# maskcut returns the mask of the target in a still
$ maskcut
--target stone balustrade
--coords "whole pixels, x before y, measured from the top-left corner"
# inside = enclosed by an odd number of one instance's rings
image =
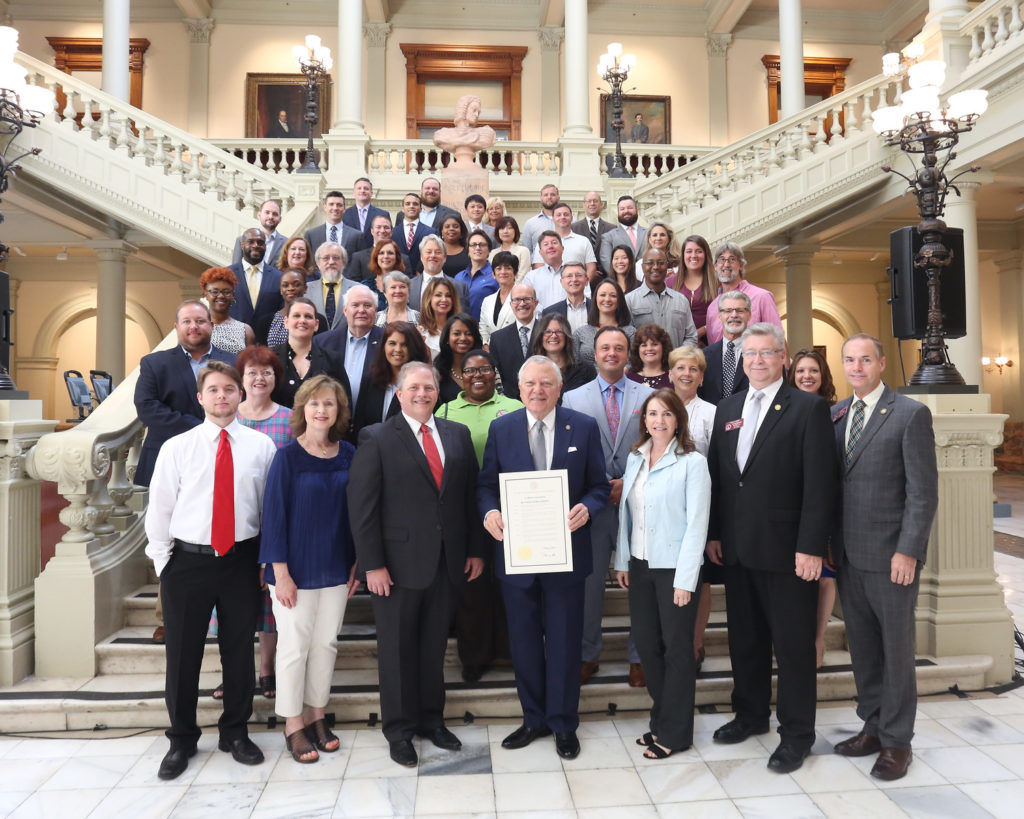
[[[964,16],[960,24],[960,35],[971,38],[970,62],[975,63],[983,60],[996,51],[1006,47],[1011,40],[1019,39],[1024,28],[1020,0],[986,0]]]

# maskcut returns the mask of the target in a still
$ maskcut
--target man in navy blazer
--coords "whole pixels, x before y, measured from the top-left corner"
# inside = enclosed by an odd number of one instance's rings
[[[369,237],[357,228],[353,228],[343,222],[343,218],[346,208],[345,195],[339,191],[333,190],[325,194],[324,207],[326,222],[306,230],[305,237],[314,254],[320,245],[327,241],[334,241],[344,247],[349,258],[355,253],[369,245]]]
[[[369,379],[370,366],[378,351],[383,329],[374,325],[377,309],[377,297],[366,285],[356,284],[343,295],[343,321],[334,329],[314,337],[314,344],[333,353],[344,363],[350,386],[352,403],[350,417],[355,417],[360,398]]]
[[[536,315],[537,301],[534,289],[530,284],[521,283],[513,286],[509,296],[515,316],[515,322],[492,333],[489,350],[496,360],[505,396],[520,400],[518,383],[520,370],[529,354],[529,346],[537,319]]]
[[[202,423],[205,416],[197,396],[197,376],[200,369],[211,359],[234,365],[236,356],[211,345],[212,323],[208,308],[199,301],[189,300],[182,303],[176,312],[175,327],[178,344],[172,348],[151,353],[142,358],[134,396],[134,401],[139,418],[148,429],[141,451],[133,482],[141,487],[149,485],[158,452],[165,441]]]
[[[365,248],[350,256],[344,271],[345,278],[359,282],[365,281],[373,276],[370,265],[373,249],[377,242],[392,239],[393,227],[391,219],[387,212],[377,214],[371,220],[371,224],[368,230],[370,246]],[[411,276],[410,270],[411,266],[408,256],[404,252],[401,256],[403,269]]]
[[[262,230],[255,228],[243,232],[241,239],[242,261],[229,266],[236,277],[235,297],[228,314],[237,320],[253,326],[260,318],[272,314],[284,305],[280,290],[281,271],[275,267],[264,262],[266,243]],[[259,282],[257,299],[254,305],[250,294],[249,281],[254,274]]]
[[[372,182],[364,177],[360,177],[353,185],[354,204],[343,211],[342,223],[359,231],[366,235],[366,241],[372,241],[371,232],[372,223],[375,217],[380,215],[387,216],[390,222],[390,212],[370,204],[373,194]]]
[[[477,492],[478,507],[488,533],[496,540],[495,569],[501,581],[509,627],[510,648],[524,720],[521,726],[502,741],[503,748],[523,748],[539,737],[554,733],[557,754],[566,759],[576,758],[580,749],[577,737],[585,579],[593,569],[590,521],[607,506],[610,491],[598,424],[593,418],[557,405],[561,390],[561,372],[552,360],[542,355],[528,358],[519,372],[519,392],[525,408],[496,419],[490,425]],[[504,522],[500,503],[499,476],[503,473],[537,470],[567,470],[570,511],[567,522],[572,535],[572,571],[526,574],[506,574],[503,541]]]
[[[395,227],[392,237],[399,247],[400,251],[408,256],[410,261],[410,269],[406,269],[406,274],[411,276],[422,271],[419,248],[421,240],[428,235],[440,233],[436,228],[428,227],[419,220],[419,216],[421,208],[421,199],[419,194],[409,193],[404,197],[402,207],[404,220]],[[412,231],[412,242],[408,241],[410,230]]]
[[[698,396],[708,402],[716,405],[723,399],[746,390],[749,382],[746,374],[743,369],[739,340],[746,328],[751,316],[751,303],[749,297],[741,291],[732,291],[719,297],[717,308],[722,322],[723,338],[719,341],[708,346],[704,351],[706,366],[702,383],[698,390]],[[725,356],[728,352],[726,348],[731,342],[733,346],[732,356],[735,363],[730,387],[726,389],[723,376]]]

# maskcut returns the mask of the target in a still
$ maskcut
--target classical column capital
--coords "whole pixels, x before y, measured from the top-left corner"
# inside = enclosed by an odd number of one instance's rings
[[[391,24],[387,22],[368,22],[363,24],[363,34],[367,47],[382,48],[386,46],[387,39],[391,32],[392,28]]]
[[[188,31],[190,43],[197,44],[209,44],[211,32],[215,26],[214,20],[209,17],[188,17],[183,19],[183,23]]]
[[[564,38],[565,32],[564,27],[552,26],[545,26],[538,29],[538,39],[540,40],[543,51],[558,51]]]
[[[705,37],[706,52],[709,57],[724,57],[727,53],[728,49],[732,42],[733,37],[731,33],[707,33]]]
[[[1001,276],[1005,274],[1016,275],[1020,275],[1024,266],[1024,251],[1018,250],[1009,250],[998,254],[992,259],[996,266],[998,274]],[[14,281],[11,282],[13,287]]]
[[[119,239],[103,239],[99,240],[94,240],[86,243],[101,261],[124,261],[128,256],[137,252],[138,248],[131,244]]]
[[[788,245],[774,248],[773,254],[784,261],[786,268],[797,265],[809,265],[816,253],[820,250],[820,246],[816,244],[803,244],[796,243]]]

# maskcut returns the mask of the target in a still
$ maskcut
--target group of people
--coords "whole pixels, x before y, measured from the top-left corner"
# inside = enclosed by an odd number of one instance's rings
[[[327,195],[327,222],[288,242],[274,238],[274,202],[260,208],[261,227],[240,236],[238,264],[206,271],[202,283],[208,304],[186,300],[176,313],[177,347],[144,357],[135,402],[148,433],[134,480],[150,487],[147,548],[160,579],[167,658],[168,751],[159,776],[177,778],[195,751],[199,664],[213,606],[224,671],[220,747],[246,765],[263,761],[245,728],[253,706],[252,633],[261,630],[260,688],[275,699],[289,753],[302,764],[340,748],[325,715],[346,601],[363,582],[372,597],[377,634],[382,727],[396,763],[416,766],[415,735],[453,752],[462,744],[444,725],[444,652],[453,623],[464,679],[477,681],[497,659],[511,658],[524,721],[502,744],[517,749],[551,733],[559,756],[576,757],[580,687],[599,669],[603,597],[610,565],[631,601],[630,684],[647,687],[653,701],[649,730],[636,740],[648,758],[664,759],[692,744],[695,688],[710,605],[710,583],[725,583],[735,718],[715,732],[715,742],[738,742],[768,729],[773,652],[778,664],[779,745],[767,765],[780,773],[799,768],[814,742],[815,669],[823,661],[824,633],[839,578],[864,730],[835,751],[851,755],[879,754],[873,774],[889,780],[907,772],[914,716],[913,607],[938,490],[928,409],[881,384],[885,361],[879,341],[861,333],[845,341],[842,363],[854,397],[836,405],[833,379],[820,352],[801,349],[790,361],[772,294],[745,281],[742,249],[690,236],[679,245],[667,225],[638,226],[635,200],[619,198],[617,226],[600,220],[601,198],[588,193],[578,223],[550,185],[541,194],[542,210],[520,229],[498,201],[469,197],[464,216],[444,212],[435,179],[405,198],[398,226],[369,203],[369,181],[359,180],[353,209],[337,191]],[[500,474],[551,469],[567,471],[572,571],[506,574]],[[463,252],[466,264],[452,275],[445,264]],[[359,256],[366,277],[348,276]],[[267,264],[274,251],[287,271]]]

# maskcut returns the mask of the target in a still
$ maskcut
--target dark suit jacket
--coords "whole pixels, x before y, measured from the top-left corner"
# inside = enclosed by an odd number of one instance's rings
[[[842,476],[841,496],[832,539],[832,557],[838,567],[844,559],[860,570],[889,573],[891,558],[896,551],[924,563],[928,541],[938,502],[938,480],[932,419],[928,406],[895,392],[886,386],[855,447],[849,465],[845,464],[845,439],[853,397],[846,399],[833,407],[835,449]]]
[[[394,228],[392,238],[397,243],[399,250],[408,256],[411,265],[405,270],[406,274],[411,276],[421,272],[422,268],[419,253],[419,244],[425,236],[438,233],[435,229],[428,227],[421,222],[417,226],[412,245],[408,246],[406,233],[400,225]]]
[[[755,437],[744,471],[740,473],[735,456],[741,428],[729,424],[742,417],[747,390],[722,400],[717,409],[708,454],[708,463],[712,481],[712,500],[708,540],[721,540],[725,565],[742,564],[745,568],[793,574],[796,552],[825,557],[838,485],[838,470],[828,405],[824,399],[782,383]]]
[[[134,401],[138,417],[148,429],[140,454],[133,483],[148,487],[158,453],[165,441],[202,423],[205,415],[197,397],[196,379],[188,360],[188,354],[178,345],[173,348],[151,353],[141,359],[139,376],[135,387]],[[211,359],[234,365],[237,356],[211,346]]]
[[[389,212],[371,204],[367,208],[367,213],[365,221],[365,228],[361,231],[368,237],[368,241],[373,241],[370,238],[370,230],[374,217],[381,215],[388,216],[389,220],[392,218]],[[342,223],[360,231],[359,224],[359,219],[358,206],[354,204],[347,207],[343,214]]]
[[[568,306],[568,299],[563,300],[550,305],[543,310],[542,315],[548,315],[553,313],[557,313],[564,316],[567,316]],[[588,311],[589,311],[591,304],[591,298],[585,298],[585,305]]]
[[[625,228],[620,225],[615,225],[612,230],[602,235],[600,241],[600,250],[598,254],[598,263],[602,270],[607,272],[610,268],[610,260],[615,248],[621,245],[632,247]],[[637,224],[636,229],[637,238],[636,245],[636,256],[641,248],[646,229]]]
[[[253,327],[254,339],[255,344],[264,346],[268,346],[268,337],[269,331],[273,323],[274,314],[269,314],[260,318]],[[318,328],[315,332],[314,337],[321,335],[327,331],[327,320],[321,313],[317,312],[316,316],[319,323]]]
[[[374,386],[368,379],[361,389],[358,405],[353,416],[353,432],[357,439],[362,429],[381,423],[381,419],[384,413],[385,391]],[[387,409],[386,419],[391,419],[402,411],[396,394],[392,399]]]
[[[360,250],[368,246],[369,242],[368,235],[344,223],[344,214],[340,229],[338,242],[346,251],[349,258]],[[305,238],[309,243],[315,258],[316,252],[320,245],[326,242],[328,236],[326,222],[306,230]]]
[[[514,398],[519,401],[518,373],[525,360],[523,356],[518,321],[491,334],[489,350],[496,360],[502,383],[504,395]]]
[[[283,300],[280,294],[280,285],[281,271],[270,265],[264,264],[262,279],[256,305],[251,303],[243,262],[239,262],[229,267],[236,276],[237,282],[234,293],[234,300],[228,313],[231,317],[253,326],[263,316],[269,315],[283,307]]]
[[[702,384],[698,389],[698,396],[708,402],[716,405],[726,396],[722,396],[723,382],[722,352],[725,341],[721,340],[708,346],[704,351],[706,366]],[[742,367],[742,359],[738,345],[736,351],[736,371],[733,384],[733,394],[745,391],[748,386],[748,379]]]
[[[367,350],[363,365],[362,372],[359,378],[360,389],[356,407],[350,408],[354,424],[359,409],[359,403],[366,401],[366,392],[369,388],[369,374],[370,366],[377,353],[383,331],[381,327],[373,326],[368,334]],[[314,337],[314,344],[321,347],[334,355],[344,365],[346,353],[348,333],[347,325]],[[352,379],[350,375],[349,380],[351,385]]]
[[[361,282],[372,277],[370,263],[373,247],[368,247],[353,254],[350,258],[348,264],[343,272],[344,277],[354,281]],[[401,253],[401,260],[407,274],[411,277],[410,268],[410,260],[407,254]]]
[[[602,237],[607,233],[615,229],[616,225],[601,218],[598,218],[598,237],[596,246],[593,249],[598,261],[599,271],[606,272],[601,265],[600,258],[600,247]],[[572,222],[570,226],[571,231],[580,235],[589,240],[590,234],[589,219],[585,218]]]
[[[273,139],[292,138],[303,138],[304,134],[300,132],[298,128],[290,127],[287,131],[281,127],[279,121],[275,119],[269,126],[267,130],[267,138]]]
[[[350,470],[348,497],[352,530],[360,573],[386,567],[396,585],[419,590],[428,587],[433,581],[443,553],[450,581],[457,586],[462,582],[466,557],[483,557],[485,547],[484,530],[475,510],[478,465],[468,428],[460,424],[437,418],[437,429],[445,455],[441,489],[437,487],[421,447],[404,417],[399,415],[363,430]]]
[[[581,502],[588,508],[591,520],[607,505],[610,489],[605,473],[605,461],[597,422],[589,416],[559,406],[555,411],[554,443],[551,464],[551,470],[568,470],[570,508]],[[490,510],[500,509],[499,473],[534,470],[528,434],[528,421],[526,410],[522,409],[497,418],[490,424],[480,476],[477,500],[481,521]],[[556,584],[582,583],[593,569],[590,522],[572,533],[573,571],[548,575],[547,580]],[[497,575],[511,585],[526,587],[535,581],[536,574],[506,575],[503,546],[496,542],[495,567]]]
[[[435,211],[433,222],[431,227],[434,231],[439,233],[440,225],[450,216],[454,216],[462,220],[462,214],[458,211],[439,203]],[[396,216],[395,228],[403,223],[404,219],[403,215],[400,211]]]
[[[420,310],[421,301],[423,286],[423,275],[422,272],[410,278],[410,284],[409,305],[412,309]],[[454,287],[459,297],[461,309],[468,313],[469,295],[469,289],[465,282],[460,281],[446,274],[442,274]]]
[[[285,374],[282,382],[276,385],[271,398],[283,406],[292,408],[296,394],[303,383],[314,375],[325,374],[342,384],[351,406],[351,387],[343,363],[332,353],[315,344],[311,348],[311,359],[309,369],[304,379],[290,378],[295,373],[289,358],[289,345],[285,343],[271,348],[278,356],[284,368]]]

